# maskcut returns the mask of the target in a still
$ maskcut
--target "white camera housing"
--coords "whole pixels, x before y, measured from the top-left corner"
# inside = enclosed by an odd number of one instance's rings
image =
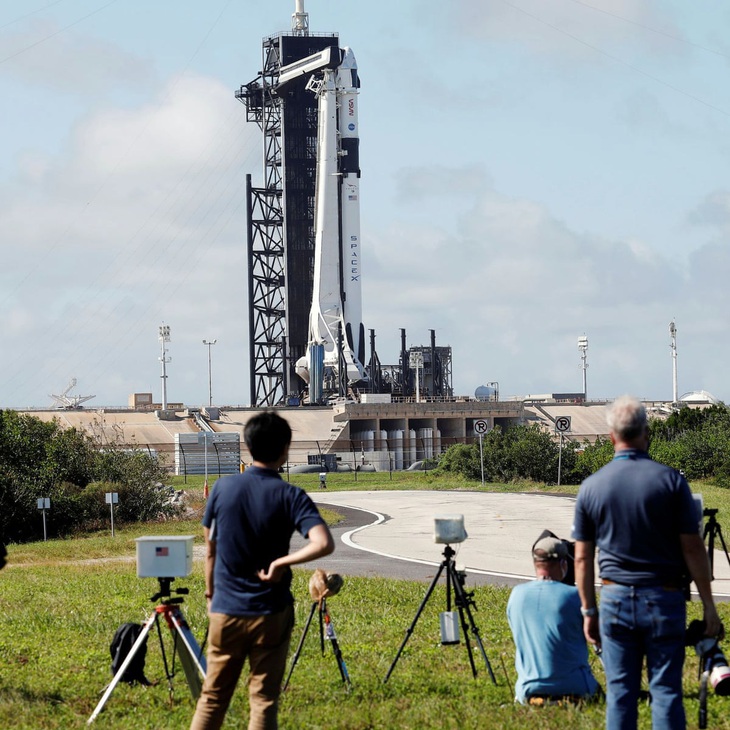
[[[137,577],[171,578],[188,576],[192,572],[193,562],[193,536],[148,536],[136,538],[137,558]]]
[[[467,539],[468,535],[464,526],[464,515],[442,515],[434,517],[434,542],[438,544],[453,544],[460,543]]]

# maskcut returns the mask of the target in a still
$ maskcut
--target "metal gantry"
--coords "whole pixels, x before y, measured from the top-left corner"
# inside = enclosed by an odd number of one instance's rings
[[[247,175],[248,223],[250,377],[251,406],[271,406],[283,403],[287,395],[288,385],[294,377],[293,363],[305,354],[309,335],[309,312],[312,298],[314,258],[314,210],[317,140],[317,99],[306,90],[304,80],[290,83],[281,97],[275,93],[280,68],[339,42],[336,34],[310,35],[303,7],[299,4],[293,18],[291,33],[281,33],[264,39],[262,47],[263,69],[253,81],[239,88],[235,96],[246,105],[247,121],[256,123],[263,132],[263,187],[254,187]]]

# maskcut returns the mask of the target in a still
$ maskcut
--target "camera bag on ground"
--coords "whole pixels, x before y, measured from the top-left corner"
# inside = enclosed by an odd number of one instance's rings
[[[135,623],[124,623],[116,631],[110,646],[110,650],[112,661],[111,668],[112,674],[116,676],[143,629],[142,625]],[[147,648],[147,636],[136,652],[120,680],[132,684],[137,683],[147,686],[151,684],[144,675],[144,671]]]

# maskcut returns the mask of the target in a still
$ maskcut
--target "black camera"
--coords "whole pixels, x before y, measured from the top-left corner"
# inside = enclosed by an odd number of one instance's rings
[[[544,538],[551,537],[561,541],[565,546],[567,553],[567,571],[565,577],[560,581],[564,584],[572,586],[575,585],[575,568],[574,564],[575,548],[575,542],[564,539],[549,530],[544,529],[540,534],[532,547],[533,552],[538,542]]]
[[[708,637],[704,635],[705,627],[705,622],[701,620],[693,620],[689,625],[686,632],[685,641],[686,646],[694,646],[696,653],[700,659],[702,670],[708,672],[710,685],[716,694],[722,696],[730,695],[730,668],[727,660],[719,646],[718,639],[714,637]]]

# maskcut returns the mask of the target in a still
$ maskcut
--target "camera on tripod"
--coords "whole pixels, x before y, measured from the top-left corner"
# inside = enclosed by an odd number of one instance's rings
[[[466,570],[457,568],[454,561],[455,551],[451,546],[466,540],[468,536],[464,526],[464,516],[460,514],[447,514],[434,517],[434,542],[444,545],[443,558],[422,602],[386,675],[384,682],[388,681],[406,645],[423,610],[442,574],[446,575],[446,611],[440,613],[441,644],[460,644],[459,626],[463,629],[465,643],[473,677],[476,678],[477,672],[469,636],[471,634],[484,661],[493,683],[498,684],[485,650],[472,614],[472,608],[476,609],[472,592],[465,591]]]
[[[685,645],[693,646],[700,660],[701,666],[709,675],[709,683],[716,695],[725,696],[730,695],[730,667],[726,658],[721,649],[717,638],[704,636],[705,622],[701,620],[693,620],[688,626],[685,637]]]
[[[172,591],[170,585],[176,577],[186,577],[192,573],[193,563],[193,536],[153,536],[137,538],[137,576],[158,578],[160,591],[151,597],[152,601],[162,600],[146,620],[132,647],[128,652],[87,723],[91,724],[103,709],[112,692],[122,678],[138,652],[145,651],[148,633],[156,626],[166,675],[172,699],[172,679],[175,675],[175,659],[179,657],[193,700],[198,701],[207,667],[205,658],[182,611],[183,597],[170,598],[173,592],[179,595],[188,593],[187,587]],[[164,619],[170,630],[173,641],[172,664],[169,666],[159,623],[160,616]]]
[[[193,566],[193,536],[144,536],[136,539],[137,557],[137,577],[153,577],[158,579],[160,590],[150,600],[155,601],[165,598],[169,598],[172,592],[170,586],[171,582],[177,577],[186,577],[191,574]],[[188,589],[180,588],[174,592],[184,595],[188,593]],[[172,599],[168,602],[181,602],[183,599]]]
[[[434,542],[438,544],[457,544],[466,540],[468,536],[464,526],[464,516],[460,514],[453,514],[451,515],[443,515],[434,517]]]

